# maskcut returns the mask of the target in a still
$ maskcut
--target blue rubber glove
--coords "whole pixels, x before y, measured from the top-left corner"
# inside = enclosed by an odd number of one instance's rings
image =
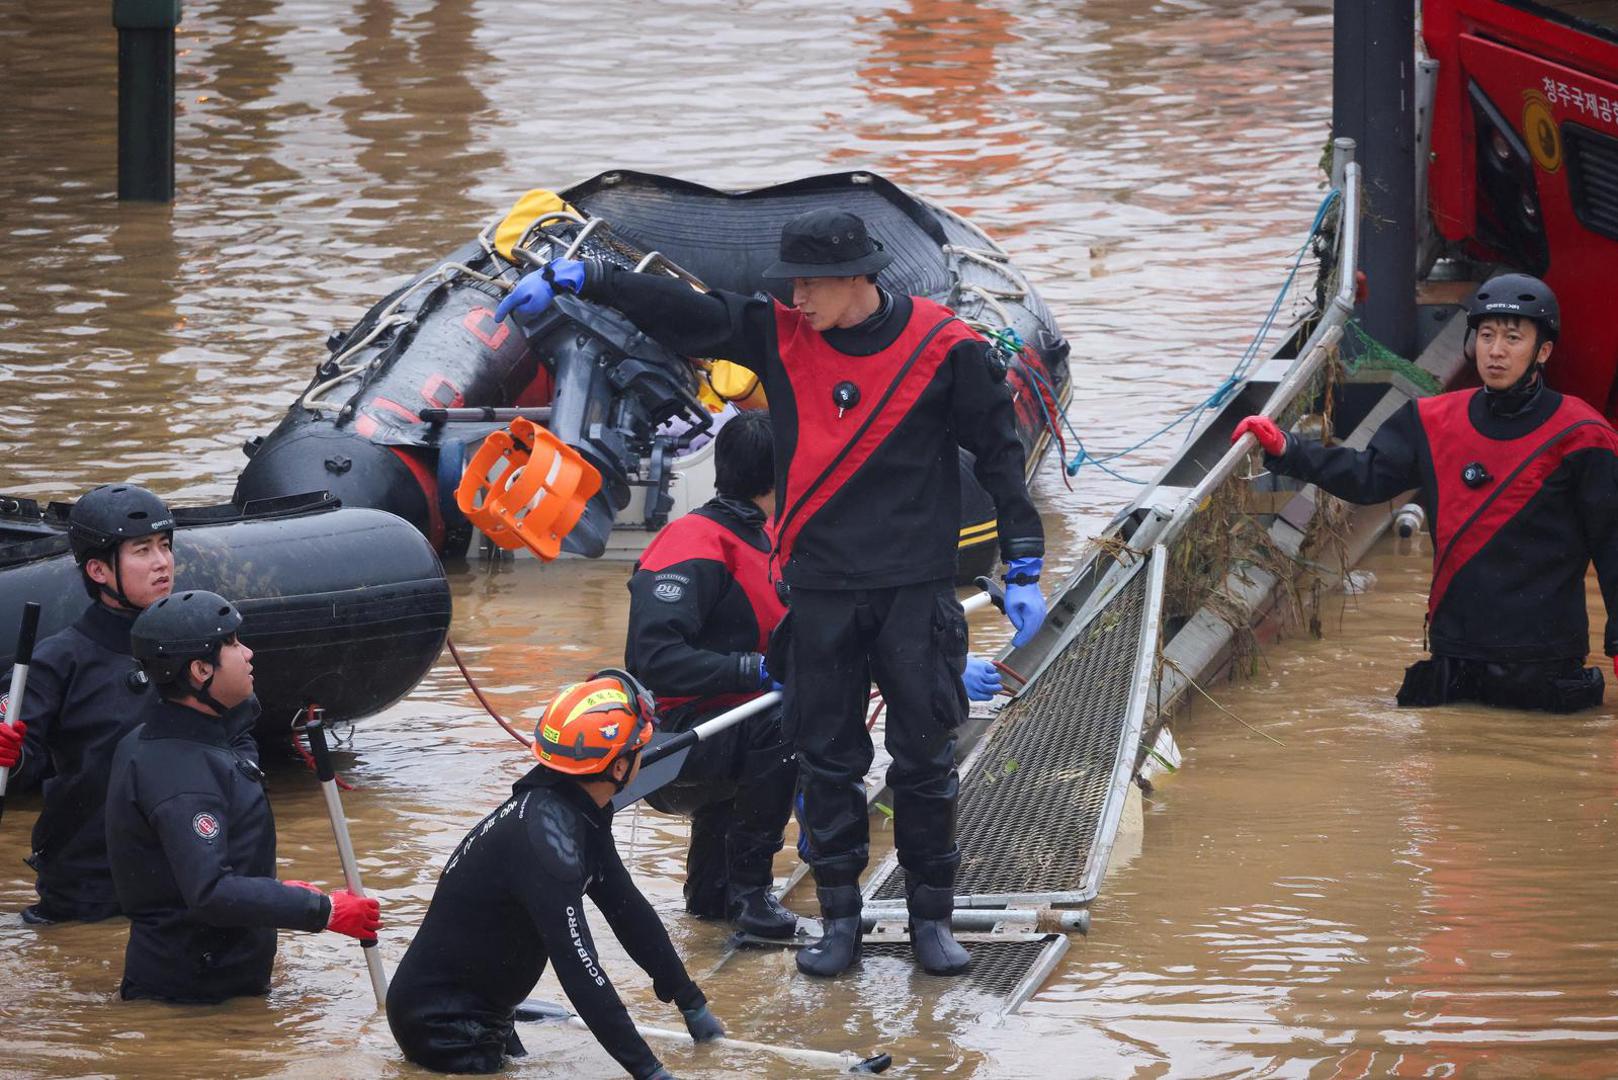
[[[535,318],[548,309],[554,298],[553,286],[545,280],[541,273],[529,273],[520,280],[495,309],[494,315],[497,322],[502,321],[514,311],[527,318]]]
[[[552,260],[541,269],[541,277],[555,288],[561,288],[576,295],[582,291],[586,272],[585,265],[582,261],[562,258]]]
[[[1013,639],[1013,646],[1020,647],[1032,640],[1042,625],[1046,614],[1046,602],[1036,583],[1014,584],[1009,580],[1019,575],[1037,576],[1042,571],[1042,557],[1023,557],[1012,560],[1008,566],[1005,593],[1005,608],[1007,616],[1017,631]]]
[[[759,686],[761,690],[779,692],[784,690],[783,684],[773,679],[767,671],[767,658],[761,654],[759,661]]]
[[[701,1043],[722,1037],[725,1033],[721,1024],[705,1003],[704,1004],[695,1008],[681,1010],[689,1032],[694,1042]]]
[[[966,663],[963,680],[968,698],[973,701],[990,701],[1002,688],[1001,677],[999,672],[990,661],[977,657],[969,656]]]

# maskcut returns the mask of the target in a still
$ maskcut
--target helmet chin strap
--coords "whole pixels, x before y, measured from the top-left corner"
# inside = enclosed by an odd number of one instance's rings
[[[209,690],[218,670],[216,653],[213,668],[208,677],[200,685],[193,688],[192,696],[198,701],[206,706],[218,716],[222,718],[230,709],[212,696]]]
[[[1515,390],[1524,390],[1528,388],[1543,375],[1544,364],[1536,360],[1531,363],[1510,389]]]
[[[118,608],[132,612],[140,612],[144,609],[132,603],[123,590],[121,583],[121,552],[119,547],[114,547],[111,552],[111,558],[107,561],[112,570],[113,581],[110,587],[105,583],[97,582],[98,587],[103,596],[110,597]]]
[[[609,771],[609,778],[614,786],[614,795],[621,793],[628,784],[630,778],[634,773],[634,766],[635,762],[642,751],[638,748],[634,751],[634,755],[627,758],[622,758],[618,760],[627,760],[629,764],[624,773],[622,779],[612,779]]]

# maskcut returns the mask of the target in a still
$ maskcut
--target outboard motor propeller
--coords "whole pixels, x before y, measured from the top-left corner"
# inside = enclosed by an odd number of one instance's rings
[[[696,396],[695,374],[688,363],[642,333],[629,320],[611,310],[565,293],[526,329],[532,347],[546,357],[556,387],[546,429],[525,418],[513,419],[509,431],[492,434],[467,469],[456,493],[461,510],[501,547],[526,546],[546,560],[564,551],[593,558],[603,555],[618,512],[628,505],[634,483],[667,483],[665,474],[639,480],[642,461],[663,462],[676,449],[712,427],[711,415]],[[658,434],[659,426],[678,416],[688,425],[680,436]],[[660,509],[659,490],[648,501],[649,513]]]

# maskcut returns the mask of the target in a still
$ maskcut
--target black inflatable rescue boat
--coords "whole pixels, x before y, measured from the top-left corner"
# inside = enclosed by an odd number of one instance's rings
[[[492,310],[526,265],[564,254],[607,259],[644,272],[674,274],[697,285],[752,293],[783,285],[761,277],[776,255],[782,223],[808,209],[833,205],[858,213],[896,259],[880,278],[887,287],[940,301],[983,332],[1002,339],[1030,473],[1036,467],[1070,392],[1067,345],[1044,302],[1002,250],[965,219],[868,172],[841,173],[751,191],[725,192],[662,176],[617,170],[556,193],[530,192],[512,213],[376,304],[354,327],[329,339],[330,355],[276,429],[245,447],[250,460],[237,482],[236,501],[261,500],[309,490],[329,490],[346,505],[381,508],[411,521],[446,557],[464,556],[474,531],[455,505],[455,493],[467,456],[501,421],[469,410],[545,406],[544,426],[598,469],[604,480],[563,549],[593,557],[611,549],[634,554],[670,517],[699,504],[712,493],[701,450],[688,451],[725,399],[751,408],[763,403],[754,386],[721,386],[719,358],[684,358],[667,352],[614,311],[564,294],[531,340],[511,320],[496,324]],[[963,457],[962,575],[985,572],[996,559],[994,509]],[[526,221],[517,217],[532,195],[555,200],[551,210]],[[514,218],[521,238],[509,239]]]
[[[283,742],[297,712],[311,703],[322,706],[330,720],[353,720],[379,711],[405,696],[428,671],[443,646],[451,618],[450,590],[437,556],[418,530],[397,516],[367,508],[344,508],[323,492],[257,504],[175,509],[176,592],[201,587],[233,599],[245,617],[240,637],[254,651],[255,687],[264,709],[257,733],[261,740]],[[42,604],[41,637],[70,625],[89,603],[65,537],[69,504],[40,505],[32,499],[0,495],[0,673],[10,669],[22,606],[32,600]]]

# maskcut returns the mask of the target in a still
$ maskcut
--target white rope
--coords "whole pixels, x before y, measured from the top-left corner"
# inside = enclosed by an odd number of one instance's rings
[[[994,311],[1002,321],[1002,325],[1008,327],[1012,325],[1012,318],[999,301],[996,294],[978,285],[974,284],[961,286],[960,290],[963,295],[970,293],[978,296],[986,306]],[[1016,297],[1007,295],[1006,299],[1019,299]]]
[[[1003,299],[1020,300],[1028,296],[1029,290],[1026,280],[1020,272],[1009,263],[1009,257],[1003,253],[988,249],[974,249],[946,243],[941,249],[947,254],[963,260],[971,261],[997,272],[1011,284],[1011,290],[995,290],[996,295]]]

